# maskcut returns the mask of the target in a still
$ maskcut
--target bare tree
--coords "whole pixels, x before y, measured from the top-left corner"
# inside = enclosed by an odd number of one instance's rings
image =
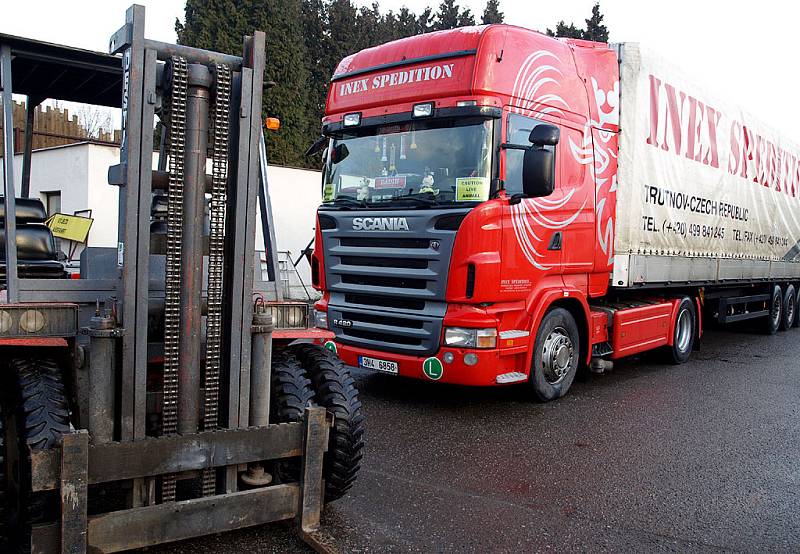
[[[84,104],[78,104],[75,110],[79,123],[86,131],[88,137],[95,139],[100,139],[102,134],[107,134],[113,132],[113,118],[110,110],[104,109],[96,106]]]

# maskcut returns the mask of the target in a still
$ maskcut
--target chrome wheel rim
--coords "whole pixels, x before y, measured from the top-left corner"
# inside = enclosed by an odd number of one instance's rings
[[[549,333],[542,346],[541,369],[546,381],[550,384],[555,385],[563,381],[570,371],[575,355],[574,344],[566,330],[562,327],[557,327]]]
[[[685,309],[680,312],[676,326],[676,338],[675,342],[677,347],[680,352],[686,352],[691,341],[692,333],[692,328],[691,315],[689,309]]]

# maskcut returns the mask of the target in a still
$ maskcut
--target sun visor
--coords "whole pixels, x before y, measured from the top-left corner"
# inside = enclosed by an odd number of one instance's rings
[[[375,106],[431,100],[440,97],[448,97],[469,94],[471,90],[473,73],[475,65],[475,50],[465,50],[434,55],[371,67],[335,75],[330,85],[327,114],[358,111]]]

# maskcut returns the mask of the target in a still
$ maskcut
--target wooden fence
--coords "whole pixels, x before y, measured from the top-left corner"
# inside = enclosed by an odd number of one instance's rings
[[[70,116],[69,109],[50,106],[38,106],[35,111],[33,137],[33,150],[37,149],[88,141],[101,144],[118,145],[120,141],[120,131],[106,132],[102,130],[94,137],[90,137],[88,132],[79,120],[77,115]],[[22,153],[24,148],[26,114],[25,102],[15,102],[13,107],[14,135],[14,146],[15,154]],[[4,136],[2,132],[2,122],[0,119],[0,158],[3,154],[3,148]]]

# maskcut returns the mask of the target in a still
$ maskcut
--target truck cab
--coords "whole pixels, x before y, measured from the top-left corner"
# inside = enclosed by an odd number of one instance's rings
[[[547,381],[536,394],[544,400],[564,395],[579,364],[590,362],[592,345],[608,342],[606,313],[590,311],[589,300],[607,294],[612,263],[618,121],[619,73],[615,52],[607,45],[576,40],[558,40],[515,26],[493,25],[443,31],[399,40],[354,54],[340,62],[330,85],[322,133],[328,138],[312,268],[313,285],[324,294],[316,306],[317,323],[336,333],[329,345],[347,364],[398,375],[466,385],[499,385],[527,381],[537,372]],[[535,349],[545,316],[554,312],[573,321],[550,326]]]

